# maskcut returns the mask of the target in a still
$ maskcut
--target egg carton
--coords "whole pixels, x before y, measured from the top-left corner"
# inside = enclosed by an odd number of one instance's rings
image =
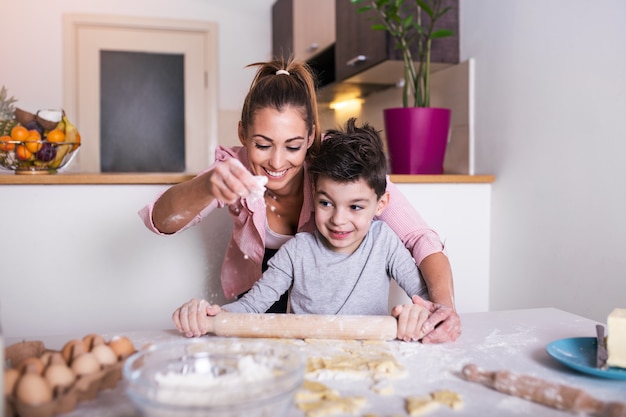
[[[122,377],[122,369],[125,358],[120,358],[115,364],[104,366],[99,371],[86,375],[80,376],[69,386],[63,389],[56,387],[53,391],[53,397],[51,401],[35,405],[23,403],[15,397],[14,393],[5,396],[5,417],[51,417],[70,412],[75,409],[78,403],[92,400],[97,396],[99,391],[114,388]],[[14,367],[27,358],[40,357],[46,352],[61,352],[47,349],[42,341],[25,341],[6,347],[5,352],[5,360]]]

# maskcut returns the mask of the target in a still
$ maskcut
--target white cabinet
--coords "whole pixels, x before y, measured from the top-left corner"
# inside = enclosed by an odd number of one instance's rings
[[[0,185],[0,218],[9,220],[3,222],[0,246],[3,262],[0,283],[0,300],[5,335],[15,337],[41,335],[172,328],[171,313],[183,302],[193,297],[204,297],[216,303],[225,302],[219,279],[222,259],[233,226],[225,210],[217,210],[195,227],[175,236],[157,236],[145,228],[137,214],[138,210],[169,186],[163,185],[25,185]],[[454,274],[457,310],[461,312],[487,311],[489,287],[489,251],[491,184],[463,184],[408,183],[397,185],[444,241]]]

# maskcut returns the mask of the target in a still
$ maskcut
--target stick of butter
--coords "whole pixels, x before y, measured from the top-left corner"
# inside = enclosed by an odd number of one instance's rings
[[[626,368],[626,309],[616,308],[608,315],[607,326],[607,347],[608,355],[607,366]]]

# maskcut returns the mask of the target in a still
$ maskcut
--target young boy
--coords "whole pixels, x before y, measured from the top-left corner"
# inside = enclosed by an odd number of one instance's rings
[[[317,229],[315,233],[300,233],[284,244],[268,263],[268,268],[261,278],[246,294],[236,301],[222,306],[206,306],[207,315],[217,315],[221,310],[233,312],[263,313],[288,290],[291,312],[298,314],[388,315],[388,300],[390,280],[394,278],[415,303],[395,307],[391,313],[399,319],[398,337],[404,340],[418,340],[422,337],[421,328],[430,313],[415,297],[427,296],[427,290],[413,258],[395,233],[383,222],[375,219],[385,208],[389,200],[386,185],[387,166],[382,141],[377,131],[367,124],[360,127],[355,126],[355,119],[349,119],[344,131],[332,130],[327,133],[309,169],[313,176],[315,217]],[[175,312],[173,316],[178,328],[182,328]]]

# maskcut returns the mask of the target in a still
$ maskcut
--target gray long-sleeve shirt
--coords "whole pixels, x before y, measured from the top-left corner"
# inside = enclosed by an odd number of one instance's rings
[[[291,287],[289,298],[292,312],[298,314],[340,314],[363,315],[388,315],[388,301],[390,280],[394,278],[409,296],[419,295],[427,298],[427,289],[412,256],[394,232],[383,221],[373,221],[365,238],[355,252],[349,255],[331,251],[326,247],[320,234],[300,233],[284,244],[268,263],[268,268],[259,281],[240,300],[221,306],[229,312],[263,313]]]

